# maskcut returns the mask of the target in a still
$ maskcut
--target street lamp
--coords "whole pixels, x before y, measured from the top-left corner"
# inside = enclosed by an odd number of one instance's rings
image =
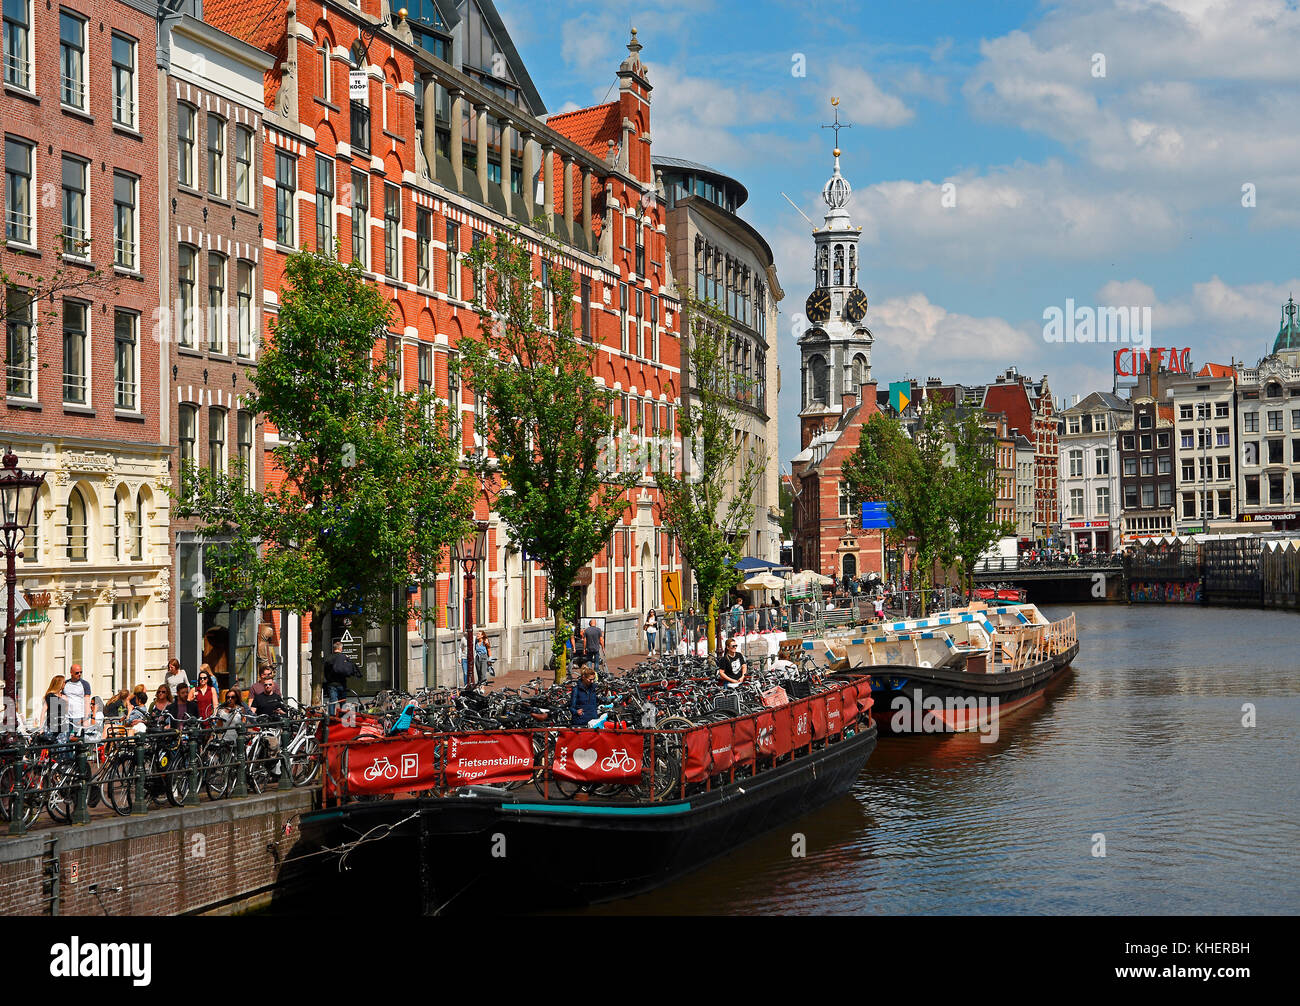
[[[3,522],[3,544],[6,556],[6,585],[7,595],[5,641],[4,696],[6,700],[12,697],[15,716],[17,711],[16,654],[16,557],[19,544],[32,524],[40,490],[45,481],[45,476],[26,473],[17,467],[18,459],[11,449],[3,456],[3,471],[0,475],[0,518]]]
[[[473,589],[477,564],[485,558],[487,549],[487,540],[489,524],[485,521],[473,521],[474,533],[452,544],[452,558],[461,562],[464,586],[464,605],[466,644],[466,685],[476,684],[474,657],[473,620]]]

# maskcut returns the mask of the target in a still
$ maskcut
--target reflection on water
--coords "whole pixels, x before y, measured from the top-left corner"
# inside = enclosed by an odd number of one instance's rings
[[[1042,699],[1004,719],[996,743],[984,744],[978,735],[882,739],[850,796],[769,834],[661,891],[588,910],[590,914],[665,913],[973,913],[1293,913],[1300,910],[1300,783],[1300,652],[1295,645],[1300,618],[1287,613],[1155,606],[1086,606],[1078,609],[1081,651],[1072,671]],[[806,857],[792,857],[795,832],[806,837]],[[1242,727],[1246,703],[1255,707],[1256,727]]]

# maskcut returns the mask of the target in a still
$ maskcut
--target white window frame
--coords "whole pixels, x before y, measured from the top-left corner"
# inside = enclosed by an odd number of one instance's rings
[[[0,40],[0,50],[3,54],[3,84],[34,94],[34,78],[32,32],[34,13],[34,0],[28,0],[25,4],[26,22],[21,27],[21,36],[15,31],[15,39],[21,43],[22,53],[15,55],[10,52],[9,42],[11,37],[10,26],[19,22],[12,22],[7,18],[3,18],[3,34]]]
[[[60,318],[62,377],[60,384],[62,400],[65,405],[82,408],[91,406],[92,372],[92,347],[91,322],[92,313],[90,303],[73,298],[65,298],[62,303],[62,311]],[[80,375],[82,399],[68,398],[68,381],[67,326],[68,311],[70,307],[82,310],[82,328],[80,334],[81,341],[82,371]]]
[[[228,319],[227,304],[228,270],[229,260],[227,256],[216,252],[209,251],[207,257],[207,311],[206,315],[207,333],[207,351],[224,355],[228,350]],[[213,285],[214,275],[220,278],[220,285]],[[214,294],[219,295],[219,301],[214,303]]]
[[[235,354],[244,359],[251,359],[255,357],[258,331],[256,298],[258,293],[256,263],[241,259],[237,261],[236,286],[237,344],[235,348]],[[244,293],[245,287],[244,276],[248,277],[247,294]]]
[[[11,200],[11,164],[7,152],[5,161],[4,232],[9,245],[34,249],[38,240],[38,215],[35,211],[35,202],[37,167],[37,146],[35,142],[15,135],[5,135],[5,145],[12,143],[28,149],[28,171],[26,175],[13,175],[18,179],[25,178],[25,212],[14,209]],[[11,228],[20,211],[25,218],[25,235],[18,231],[11,233]]]
[[[91,237],[91,165],[89,161],[75,155],[64,152],[60,160],[61,176],[61,211],[60,232],[62,247],[62,253],[65,258],[81,261],[89,260],[92,254]],[[69,162],[80,166],[82,173],[80,196],[80,212],[81,228],[79,232],[70,233],[67,221],[68,189],[64,181],[64,166]]]
[[[113,110],[112,117],[114,125],[134,131],[137,131],[138,83],[139,72],[138,41],[120,32],[113,32],[110,42],[110,57]],[[128,45],[130,54],[129,79],[130,95],[123,95],[120,88],[119,75],[123,68],[112,54],[112,40],[120,40]]]
[[[140,395],[140,358],[139,313],[116,307],[114,315],[114,407],[119,411],[139,413],[141,408]],[[132,330],[131,357],[132,379],[130,383],[130,404],[123,404],[123,384],[119,364],[117,321],[120,315],[131,319]]]
[[[140,272],[140,238],[139,211],[140,181],[138,177],[124,172],[116,171],[113,174],[114,196],[114,214],[113,218],[114,238],[114,267],[133,273]],[[119,179],[129,182],[131,187],[130,220],[131,233],[129,243],[122,239],[119,218],[119,207],[123,205],[117,200],[117,183]],[[130,255],[129,262],[124,257],[129,246]]]
[[[235,131],[235,202],[242,206],[253,207],[256,199],[256,172],[254,168],[255,158],[255,134],[251,128],[237,124]],[[243,156],[246,150],[247,158]]]
[[[216,113],[208,112],[205,125],[205,138],[206,164],[208,176],[207,185],[208,194],[218,198],[225,198],[226,170],[226,145],[227,120]],[[214,136],[217,143],[214,148]]]
[[[191,349],[198,349],[198,341],[196,313],[198,247],[186,244],[180,244],[178,252],[177,277],[177,310],[178,342],[180,346]],[[187,307],[183,291],[188,287],[189,293],[189,302]],[[185,262],[188,257],[188,283],[185,279]]]
[[[76,11],[60,7],[59,16],[59,42],[60,101],[63,106],[83,112],[87,112],[88,48],[88,18]],[[81,34],[79,46],[70,46],[71,51],[78,51],[80,55],[80,64],[78,77],[72,77],[65,74],[64,56],[67,45],[63,38],[62,27],[64,17],[80,25]],[[66,101],[64,96],[70,96],[81,100]]]
[[[196,156],[198,135],[198,108],[187,102],[177,102],[178,174],[177,181],[179,185],[192,189],[198,189],[198,177]],[[180,125],[187,122],[189,127],[187,140]]]

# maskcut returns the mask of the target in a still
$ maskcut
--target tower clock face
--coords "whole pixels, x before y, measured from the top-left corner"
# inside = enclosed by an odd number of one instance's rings
[[[848,297],[844,310],[845,317],[852,323],[856,323],[862,320],[867,310],[868,302],[866,295],[859,289],[855,289]]]
[[[821,324],[829,319],[831,311],[831,299],[829,291],[822,287],[813,291],[806,302],[806,317],[815,324]]]

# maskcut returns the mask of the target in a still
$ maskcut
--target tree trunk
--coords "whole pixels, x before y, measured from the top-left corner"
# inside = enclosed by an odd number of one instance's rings
[[[329,606],[316,608],[311,613],[311,703],[318,706],[322,700],[323,671],[326,654],[325,621],[333,607],[332,602]]]
[[[552,651],[556,658],[555,663],[554,684],[563,684],[567,678],[567,650],[561,645],[557,652],[553,641],[561,638],[562,628],[567,620],[563,611],[557,608],[553,608],[553,636]]]
[[[711,658],[716,649],[716,634],[717,630],[716,617],[716,598],[711,598],[709,603],[708,612],[708,654]]]

